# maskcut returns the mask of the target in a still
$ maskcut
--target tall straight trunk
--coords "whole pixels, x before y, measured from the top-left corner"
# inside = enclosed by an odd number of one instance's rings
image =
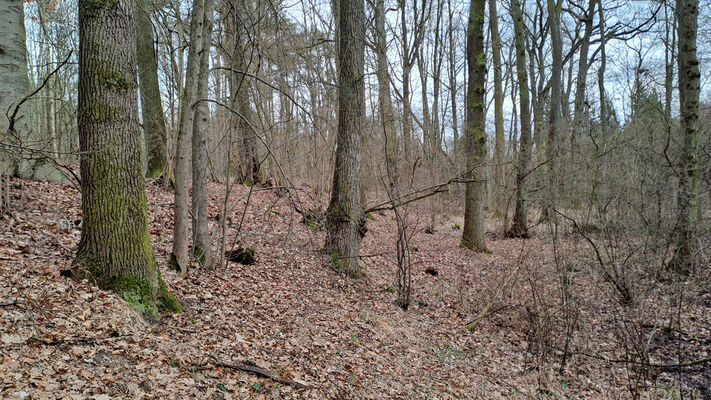
[[[449,66],[448,71],[449,85],[451,106],[453,139],[453,151],[455,155],[458,149],[459,133],[457,107],[457,95],[456,64],[453,26],[454,12],[451,5],[451,0],[447,0],[448,2],[449,23],[448,28],[448,62]]]
[[[175,204],[174,215],[174,238],[170,262],[171,268],[186,272],[188,264],[189,222],[188,216],[190,192],[192,133],[194,113],[194,105],[196,97],[200,53],[203,42],[202,36],[204,8],[205,0],[194,0],[191,21],[190,40],[186,73],[185,84],[182,90],[180,116],[178,131],[176,156],[174,200]]]
[[[547,0],[550,28],[552,60],[551,71],[551,81],[550,108],[546,156],[549,161],[548,178],[548,198],[546,208],[548,210],[553,207],[557,194],[558,152],[558,139],[560,127],[561,114],[562,78],[562,45],[560,27],[560,16],[559,5],[556,4],[556,0]]]
[[[694,234],[698,210],[697,198],[698,192],[699,166],[698,154],[699,136],[699,114],[700,74],[696,40],[698,25],[697,21],[699,10],[698,0],[677,0],[678,33],[678,60],[680,111],[680,131],[682,142],[680,162],[679,186],[677,192],[677,204],[678,216],[675,228],[676,244],[673,258],[670,263],[671,268],[679,272],[688,273],[694,271],[697,246]]]
[[[390,80],[388,70],[387,45],[385,26],[385,0],[376,0],[375,15],[375,51],[377,58],[377,68],[376,72],[378,84],[378,96],[380,117],[385,141],[386,163],[387,172],[391,177],[392,184],[397,185],[397,180],[396,161],[398,150],[398,145],[394,123],[394,116],[391,96],[390,91]]]
[[[598,70],[598,84],[600,108],[600,139],[602,143],[602,153],[600,156],[600,187],[598,199],[599,205],[606,204],[608,196],[608,186],[607,177],[609,156],[607,152],[609,128],[608,125],[607,106],[607,102],[605,94],[604,82],[604,78],[606,67],[606,46],[605,25],[602,0],[599,0],[598,14],[599,16],[599,28],[601,33],[600,54],[600,66]]]
[[[140,99],[148,164],[146,172],[146,177],[156,177],[160,175],[167,164],[167,136],[158,77],[158,68],[154,44],[153,26],[150,17],[150,8],[147,0],[137,0],[136,15],[137,37],[137,54],[140,89]]]
[[[365,221],[361,204],[361,155],[365,106],[364,65],[365,19],[364,0],[341,0],[340,5],[341,15],[339,28],[341,33],[338,57],[339,66],[338,107],[338,127],[335,164],[331,197],[327,212],[327,230],[326,247],[330,252],[335,267],[350,276],[357,277],[362,274],[359,265],[360,244],[365,231]]]
[[[486,60],[484,42],[484,16],[486,0],[473,0],[470,4],[469,18],[467,34],[467,62],[468,70],[466,143],[467,155],[466,190],[464,223],[461,246],[480,252],[488,252],[485,240],[485,223],[484,204],[486,200],[486,182],[485,169],[487,136],[485,130],[486,115],[485,106]]]
[[[571,159],[571,165],[572,193],[574,204],[579,201],[578,197],[579,187],[578,172],[580,156],[580,150],[578,141],[581,136],[586,125],[585,95],[589,65],[588,60],[588,54],[593,27],[593,23],[596,1],[589,1],[587,12],[584,17],[584,32],[581,41],[578,64],[574,101],[573,129],[571,133],[570,144],[571,151],[570,155]]]
[[[433,68],[433,95],[431,127],[433,140],[433,146],[436,155],[442,151],[441,142],[439,112],[440,107],[439,103],[441,83],[441,74],[443,59],[444,59],[441,28],[443,8],[443,2],[437,2],[436,8],[435,35],[435,40],[432,58]]]
[[[410,96],[410,75],[412,64],[410,57],[410,52],[408,40],[408,33],[406,15],[406,0],[399,0],[399,4],[401,15],[402,55],[402,86],[402,132],[405,157],[406,161],[410,159],[412,143],[412,134]]]
[[[514,237],[528,237],[527,215],[528,205],[526,186],[526,180],[529,173],[531,156],[531,137],[529,93],[526,65],[525,29],[521,7],[519,0],[511,0],[511,13],[514,25],[516,56],[516,67],[519,87],[520,107],[520,149],[518,153],[518,165],[516,183],[516,202],[514,218],[507,236]]]
[[[489,24],[492,42],[493,64],[494,96],[495,132],[494,167],[495,201],[494,214],[499,216],[504,205],[503,193],[504,195],[503,167],[505,147],[503,107],[502,69],[501,56],[501,44],[498,26],[498,18],[496,6],[496,0],[489,0]]]
[[[82,278],[88,278],[102,287],[116,292],[143,312],[155,316],[161,311],[180,311],[180,305],[164,285],[155,259],[149,230],[139,143],[140,136],[137,111],[136,56],[136,39],[134,1],[128,0],[100,3],[87,0],[80,0],[79,5],[79,30],[80,50],[79,54],[78,123],[81,153],[83,227],[72,274]]]
[[[665,94],[664,113],[667,126],[670,134],[671,126],[671,107],[673,91],[674,64],[675,60],[676,32],[677,13],[672,11],[672,19],[670,20],[667,14],[668,14],[669,5],[665,5]]]
[[[245,73],[249,66],[248,56],[250,52],[247,28],[244,24],[246,15],[235,15],[235,27],[234,48],[232,60],[236,86],[233,90],[233,104],[240,114],[237,118],[236,122],[241,140],[240,152],[242,164],[241,169],[242,173],[241,183],[249,185],[261,183],[260,163],[258,157],[256,132],[251,131],[251,122],[250,89]],[[240,13],[241,7],[236,7],[236,13]]]
[[[192,157],[193,161],[192,170],[193,187],[192,198],[193,253],[202,268],[212,268],[212,258],[209,227],[208,222],[208,209],[207,205],[208,199],[207,190],[208,172],[207,141],[209,134],[209,110],[207,101],[208,97],[208,88],[210,53],[213,29],[214,0],[205,0],[203,17],[202,48],[200,52],[200,63],[198,76],[197,93],[193,122],[192,143]]]

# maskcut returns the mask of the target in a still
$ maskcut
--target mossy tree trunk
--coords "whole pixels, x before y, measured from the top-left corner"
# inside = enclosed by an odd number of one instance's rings
[[[528,205],[526,182],[529,172],[531,156],[531,135],[528,78],[527,80],[526,61],[525,29],[521,7],[519,0],[511,0],[511,13],[514,25],[516,60],[516,68],[518,81],[520,102],[520,136],[516,185],[516,201],[514,217],[508,236],[513,237],[528,237],[527,215]]]
[[[137,111],[136,57],[134,0],[80,0],[79,5],[79,29],[80,47],[79,58],[78,121],[81,155],[83,228],[74,266],[75,275],[84,277],[104,288],[113,290],[148,314],[157,315],[159,311],[180,311],[180,306],[164,285],[154,256],[149,230],[139,143],[140,135]]]
[[[137,36],[137,56],[140,85],[140,99],[148,164],[146,172],[146,177],[155,177],[160,176],[167,163],[167,136],[158,77],[158,71],[154,43],[153,26],[150,17],[151,8],[148,0],[137,0],[136,14]]]
[[[194,0],[191,18],[190,39],[185,84],[183,88],[178,131],[175,167],[174,216],[174,235],[170,263],[171,268],[186,272],[188,267],[189,221],[188,217],[191,165],[192,132],[199,63],[199,54],[202,44],[204,0]]]
[[[677,196],[677,208],[678,212],[677,223],[675,227],[676,245],[674,255],[670,265],[672,269],[684,273],[688,273],[694,271],[697,245],[694,235],[698,209],[697,203],[699,170],[698,150],[699,140],[699,114],[700,74],[696,42],[699,7],[698,0],[678,0],[677,4],[678,32],[678,60],[680,111],[680,129],[682,144],[679,173],[679,184]]]
[[[464,224],[461,243],[462,246],[482,253],[487,251],[484,235],[485,231],[485,223],[484,204],[486,200],[486,181],[485,170],[486,154],[485,109],[484,104],[486,76],[486,60],[484,42],[484,13],[486,0],[473,0],[470,4],[470,8],[467,35],[467,52],[468,80],[466,112],[466,141],[467,161],[465,207]]]
[[[338,57],[339,67],[339,101],[337,143],[331,199],[327,211],[327,231],[326,248],[330,253],[336,268],[353,277],[360,277],[359,258],[360,246],[364,231],[365,218],[362,211],[361,198],[361,156],[365,107],[364,65],[365,21],[364,0],[341,0],[339,24],[340,40]]]
[[[193,120],[192,155],[193,162],[192,169],[193,186],[192,201],[193,253],[202,268],[212,268],[212,261],[208,220],[208,209],[207,205],[208,197],[207,190],[208,174],[207,143],[209,124],[208,92],[209,60],[213,28],[214,0],[205,0],[203,17],[202,48],[200,52],[200,63],[198,76],[197,97],[194,111],[195,115]]]

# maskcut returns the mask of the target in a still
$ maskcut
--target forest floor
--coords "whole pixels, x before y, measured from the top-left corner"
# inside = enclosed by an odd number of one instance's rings
[[[589,245],[578,236],[562,231],[555,239],[542,228],[529,240],[504,239],[493,233],[501,228],[498,220],[488,221],[489,254],[477,254],[459,247],[461,218],[441,216],[433,234],[426,234],[416,205],[409,210],[412,224],[413,300],[407,312],[396,306],[395,221],[392,211],[373,214],[362,246],[364,279],[347,279],[332,270],[321,251],[325,234],[315,224],[305,225],[284,191],[254,191],[235,185],[230,202],[237,204],[228,216],[230,245],[254,247],[258,261],[252,265],[229,264],[213,271],[192,269],[185,275],[166,269],[172,238],[172,193],[153,179],[146,184],[154,249],[166,284],[184,306],[184,312],[153,321],[144,320],[114,294],[59,275],[70,265],[80,237],[80,192],[69,185],[12,180],[14,208],[0,220],[0,399],[107,399],[338,398],[343,399],[390,398],[413,399],[577,398],[596,399],[645,398],[711,398],[711,365],[707,361],[677,368],[672,365],[707,358],[711,352],[711,290],[707,280],[656,279],[649,286],[645,267],[630,267],[628,284],[637,295],[631,304],[623,304],[595,265]],[[229,363],[251,363],[309,388],[301,388],[224,366]],[[217,227],[225,186],[210,183],[212,229]],[[323,207],[301,194],[297,202],[302,209]],[[466,326],[479,315],[483,315],[469,330]]]

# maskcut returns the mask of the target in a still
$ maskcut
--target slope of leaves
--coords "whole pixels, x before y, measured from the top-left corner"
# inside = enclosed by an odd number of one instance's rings
[[[651,376],[639,374],[624,363],[603,361],[579,354],[571,356],[561,373],[556,351],[563,338],[550,239],[542,235],[530,240],[490,240],[491,254],[475,254],[459,247],[458,219],[442,221],[434,235],[416,233],[412,240],[414,304],[404,313],[394,302],[394,217],[386,211],[372,216],[363,245],[365,279],[354,281],[335,274],[320,251],[325,233],[301,223],[302,215],[295,210],[319,209],[323,206],[303,193],[234,187],[229,202],[236,205],[227,216],[229,247],[249,246],[255,249],[258,261],[252,265],[231,264],[213,271],[194,270],[182,275],[164,268],[172,243],[172,194],[155,181],[148,183],[149,214],[155,251],[167,285],[185,306],[185,312],[146,322],[114,294],[59,276],[70,264],[80,236],[80,193],[65,185],[12,180],[15,208],[0,218],[0,398],[354,398],[626,398],[633,377],[641,376],[645,395],[663,398],[672,381],[667,373]],[[586,264],[584,243],[563,238],[560,252],[579,269],[571,283],[581,318],[569,349],[612,358],[623,357],[615,328],[619,319],[640,317],[637,326],[660,330],[650,351],[654,363],[678,362],[671,349],[684,342],[684,357],[708,357],[711,320],[711,294],[706,286],[688,289],[694,301],[684,303],[684,325],[677,333],[664,331],[664,313],[675,308],[668,288],[653,288],[644,312],[620,311],[608,284]],[[310,387],[304,390],[218,365],[215,361],[252,363]],[[683,390],[708,396],[708,374],[702,365],[685,375]],[[211,229],[219,229],[224,185],[209,184]],[[492,310],[469,330],[465,326],[489,305]],[[425,273],[426,268],[436,268],[437,276]]]

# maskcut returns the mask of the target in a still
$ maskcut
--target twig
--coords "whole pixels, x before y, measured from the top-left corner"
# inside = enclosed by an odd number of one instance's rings
[[[242,372],[251,373],[261,377],[273,380],[275,382],[286,385],[292,386],[298,389],[310,389],[311,387],[291,379],[285,378],[281,376],[277,373],[257,366],[253,363],[249,361],[246,361],[242,363],[233,363],[218,359],[218,358],[213,355],[209,355],[209,358],[213,359],[215,363],[214,365],[207,364],[198,366],[196,366],[196,369],[201,370],[211,369],[219,367],[227,368],[237,370]]]

